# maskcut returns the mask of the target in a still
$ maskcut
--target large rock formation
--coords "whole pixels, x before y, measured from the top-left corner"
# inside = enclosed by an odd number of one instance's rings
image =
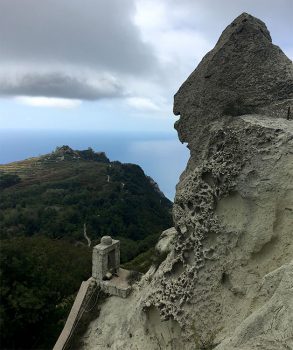
[[[176,235],[173,230],[164,233],[164,249],[168,247],[168,256],[159,267],[153,267],[144,277],[136,291],[125,301],[112,297],[103,305],[98,319],[92,322],[83,340],[83,349],[105,348],[118,349],[166,349],[269,350],[292,349],[293,343],[293,120],[287,120],[288,107],[293,108],[293,72],[292,63],[279,48],[272,44],[269,32],[263,22],[247,14],[242,14],[226,28],[214,49],[208,53],[175,95],[174,112],[181,116],[176,125],[181,141],[188,143],[191,155],[188,165],[181,177],[177,189],[173,212]]]
[[[176,124],[180,140],[191,143],[200,141],[198,133],[203,133],[203,127],[209,121],[225,115],[235,116],[254,113],[259,113],[276,117],[285,117],[290,101],[293,97],[293,70],[292,63],[277,46],[273,45],[270,34],[263,22],[256,18],[244,13],[237,18],[225,29],[214,48],[203,59],[195,70],[183,84],[175,95],[174,108],[174,115],[181,115],[180,119]]]

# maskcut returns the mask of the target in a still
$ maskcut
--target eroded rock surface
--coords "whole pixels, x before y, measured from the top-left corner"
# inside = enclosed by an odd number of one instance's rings
[[[293,348],[293,177],[293,120],[286,120],[288,107],[292,109],[293,76],[292,63],[271,41],[270,35],[263,22],[247,14],[242,14],[225,29],[216,46],[203,60],[175,95],[174,111],[181,116],[176,126],[181,140],[188,143],[191,157],[177,187],[173,213],[176,231],[166,259],[159,267],[152,267],[129,298],[123,302],[114,297],[108,299],[102,308],[100,317],[91,324],[83,340],[83,349],[105,348],[118,349],[160,349],[277,350]]]

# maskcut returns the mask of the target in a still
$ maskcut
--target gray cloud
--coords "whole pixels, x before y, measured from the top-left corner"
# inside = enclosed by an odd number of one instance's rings
[[[17,95],[34,96],[59,97],[62,98],[86,100],[95,100],[103,98],[123,97],[123,89],[121,85],[111,77],[102,76],[95,79],[88,79],[83,76],[81,77],[67,75],[59,72],[54,72],[52,73],[44,73],[40,74],[36,73],[30,73],[17,76],[17,77],[0,80],[0,95],[5,96]]]
[[[98,87],[88,81],[88,77],[79,72],[86,69],[98,75],[109,73],[114,77],[132,75],[139,77],[145,77],[154,73],[157,61],[150,46],[142,41],[138,29],[134,24],[132,19],[135,9],[134,0],[69,0],[0,0],[0,77],[0,95],[20,95],[77,98],[89,100],[122,95],[122,88],[117,82],[102,78]],[[13,79],[6,73],[8,67],[17,70],[20,66],[22,72],[17,79]],[[56,74],[55,69],[57,65],[60,69]],[[69,65],[71,70],[67,75]]]
[[[244,11],[256,16],[266,22],[272,34],[273,41],[292,54],[292,41],[287,29],[291,27],[291,19],[293,8],[293,0],[223,0],[219,1],[207,0],[119,0],[0,0],[0,95],[5,96],[25,95],[93,100],[127,95],[124,90],[129,89],[135,92],[135,97],[152,99],[160,95],[169,97],[197,64],[202,55],[213,46],[224,28],[237,16]],[[143,35],[150,29],[134,25],[135,7],[142,3],[151,5],[147,26],[153,26],[150,37]],[[162,5],[166,14],[155,16],[156,12]],[[161,57],[168,58],[162,61]]]
[[[141,73],[150,70],[155,63],[155,59],[149,46],[141,41],[138,30],[133,24],[132,19],[134,8],[133,0],[122,1],[118,0],[69,0],[25,0],[1,0],[0,5],[0,60],[11,62],[32,62],[65,63],[78,64],[96,69],[106,69],[119,72]]]

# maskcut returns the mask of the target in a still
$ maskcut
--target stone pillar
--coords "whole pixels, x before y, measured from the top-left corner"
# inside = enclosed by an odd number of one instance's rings
[[[97,281],[99,284],[103,280],[107,272],[118,272],[120,265],[120,240],[114,240],[109,236],[105,236],[101,238],[101,243],[97,245],[93,248],[92,271],[92,275]]]

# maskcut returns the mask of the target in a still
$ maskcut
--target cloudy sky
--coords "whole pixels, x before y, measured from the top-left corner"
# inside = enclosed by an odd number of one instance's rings
[[[292,26],[293,0],[73,0],[0,0],[0,127],[8,129],[69,129],[109,131],[146,131],[165,132],[172,129],[175,118],[172,118],[172,97],[180,85],[197,65],[204,54],[213,47],[222,30],[238,15],[243,12],[249,12],[265,21],[274,40],[292,60],[293,56]]]

